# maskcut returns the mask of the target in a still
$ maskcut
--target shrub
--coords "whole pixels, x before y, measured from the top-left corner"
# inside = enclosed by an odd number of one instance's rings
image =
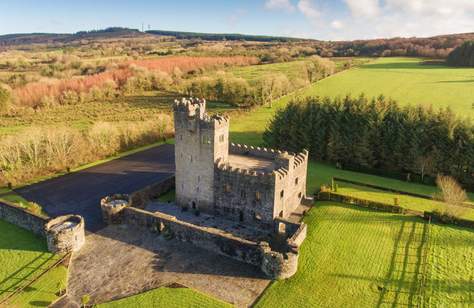
[[[73,167],[111,156],[131,148],[159,141],[171,133],[171,118],[167,115],[161,115],[157,120],[140,122],[113,123],[101,122],[95,123],[92,127],[85,131],[64,127],[49,128],[37,127],[32,127],[18,134],[7,136],[0,140],[0,182],[17,184],[26,182],[40,176],[44,176]]]
[[[10,92],[8,88],[7,90],[7,87],[0,84],[0,113],[8,111],[10,104]]]
[[[458,217],[462,216],[466,210],[462,205],[467,199],[467,195],[465,190],[459,185],[455,179],[449,176],[444,176],[438,175],[436,181],[437,185],[441,192],[433,197],[437,198],[445,202],[445,209],[442,216],[446,216],[446,219]]]

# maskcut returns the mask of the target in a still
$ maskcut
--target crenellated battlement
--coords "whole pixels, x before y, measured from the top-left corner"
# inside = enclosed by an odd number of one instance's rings
[[[224,162],[220,159],[215,162],[215,168],[221,172],[225,172],[230,173],[241,176],[248,177],[252,177],[256,179],[260,182],[270,183],[274,183],[276,177],[283,175],[276,170],[269,172],[263,171],[259,171],[247,169],[235,167],[229,164]]]
[[[190,97],[192,98],[187,98],[175,99],[173,107],[174,112],[184,112],[188,114],[188,116],[194,116],[197,114],[201,116],[204,115],[206,107],[206,100],[204,99],[194,98]]]
[[[305,148],[303,151],[295,155],[294,158],[293,169],[295,169],[301,166],[306,163],[307,163],[308,159],[309,153]]]
[[[266,158],[270,159],[274,159],[283,154],[288,154],[288,152],[284,152],[276,149],[261,147],[256,147],[243,144],[230,143],[229,148],[229,153],[234,154],[247,155]]]
[[[230,120],[231,119],[227,116],[219,115],[214,115],[210,116],[206,114],[203,117],[200,122],[201,123],[201,127],[209,129],[218,129],[224,127],[229,126]]]
[[[270,171],[260,171],[242,168],[237,167],[233,166],[228,163],[226,163],[219,159],[215,164],[216,169],[225,172],[232,173],[244,176],[253,177],[257,178],[263,181],[274,183],[276,179],[277,180],[282,180],[288,176],[288,169],[281,167],[279,167],[274,170]]]

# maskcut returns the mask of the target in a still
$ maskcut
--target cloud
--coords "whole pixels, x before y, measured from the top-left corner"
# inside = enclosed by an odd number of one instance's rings
[[[291,0],[266,0],[265,3],[265,8],[271,10],[282,10],[291,12],[295,10],[295,9],[294,5],[289,1]]]
[[[308,18],[311,19],[315,19],[320,17],[322,15],[321,14],[314,6],[311,0],[300,0],[297,5],[299,11]]]
[[[353,17],[359,18],[361,17],[364,18],[372,18],[378,16],[380,12],[379,1],[377,0],[345,0],[345,2],[349,8]]]
[[[331,23],[331,27],[337,30],[344,28],[344,24],[339,20],[333,20]]]

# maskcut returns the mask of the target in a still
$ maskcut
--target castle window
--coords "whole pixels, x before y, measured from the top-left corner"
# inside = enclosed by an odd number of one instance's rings
[[[300,192],[298,195],[299,199],[300,198],[302,197],[302,193]]]
[[[295,185],[297,185],[299,180],[297,177],[295,180]]]
[[[280,211],[279,216],[280,217],[282,218],[283,216],[283,211]]]
[[[181,135],[179,135],[179,140],[182,140],[183,138],[183,136]]]
[[[190,158],[190,162],[193,162],[193,158],[191,154]]]
[[[242,190],[241,193],[241,198],[244,199],[246,198],[246,194],[245,190]]]
[[[210,144],[211,142],[211,140],[209,136],[205,135],[203,136],[202,137],[202,143],[205,144]]]
[[[225,184],[224,187],[225,192],[231,192],[231,185],[229,184]]]
[[[281,198],[285,197],[284,196],[284,190],[281,190],[280,195]]]
[[[258,190],[255,195],[255,199],[258,201],[262,200],[261,199],[261,194]]]
[[[223,134],[219,136],[219,142],[224,142],[224,138],[225,140],[224,135],[225,134]]]

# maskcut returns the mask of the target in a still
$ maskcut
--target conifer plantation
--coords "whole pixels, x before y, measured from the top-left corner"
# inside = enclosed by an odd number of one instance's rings
[[[315,97],[290,102],[285,108],[279,111],[269,125],[264,135],[264,141],[269,145],[297,152],[304,148],[308,149],[314,159],[334,163],[342,168],[379,174],[419,182],[432,183],[437,174],[453,175],[468,189],[474,188],[474,127],[470,121],[458,118],[448,108],[437,111],[420,107],[400,107],[397,102],[381,97],[370,100],[366,96],[348,97],[335,99]]]

